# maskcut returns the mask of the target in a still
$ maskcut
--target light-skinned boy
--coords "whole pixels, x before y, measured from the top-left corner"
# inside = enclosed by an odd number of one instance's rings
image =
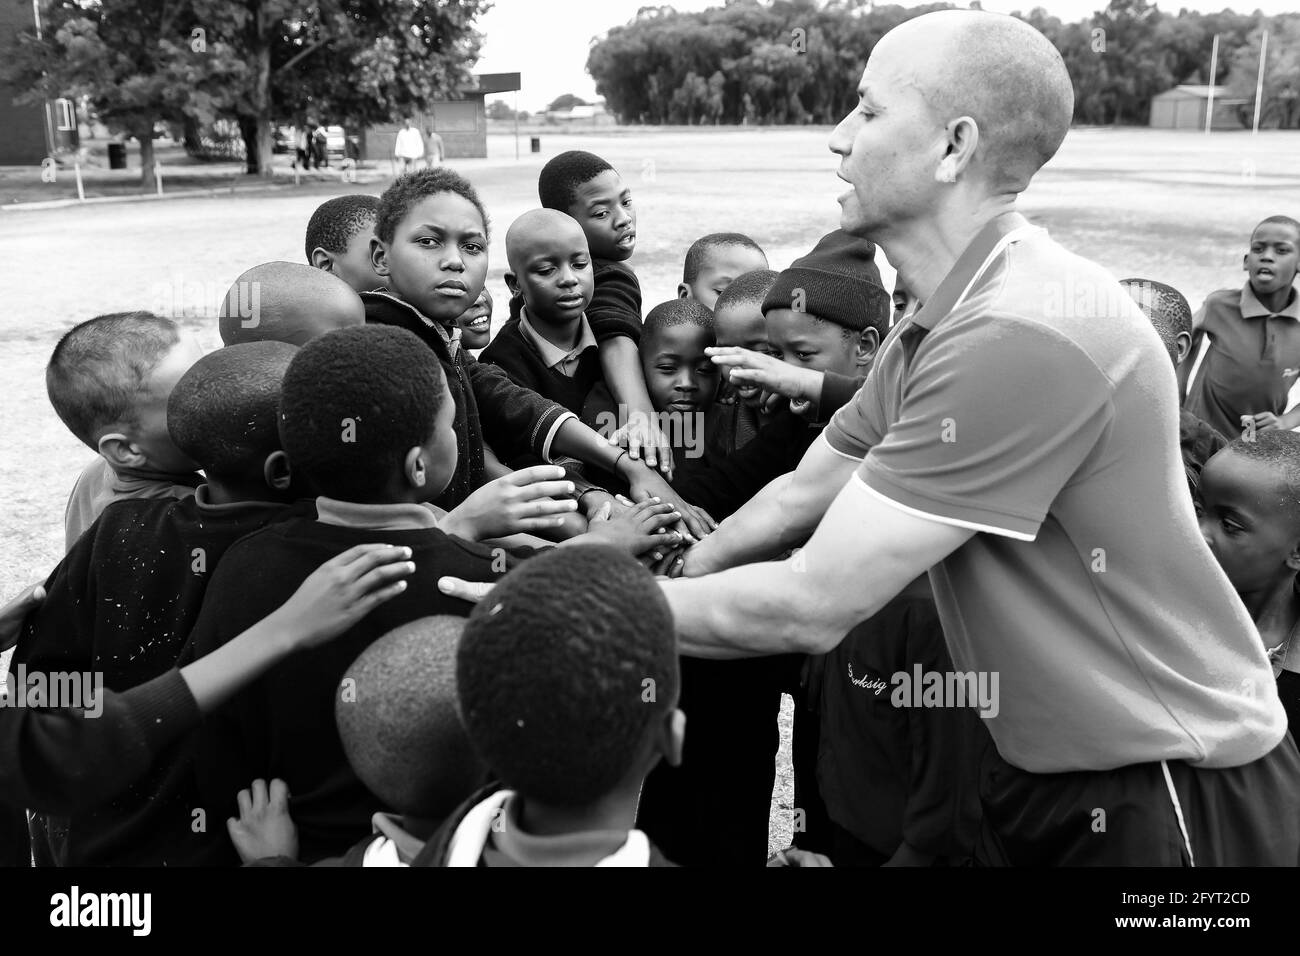
[[[1240,290],[1220,290],[1210,295],[1195,316],[1191,364],[1180,370],[1179,383],[1186,388],[1185,406],[1226,438],[1241,435],[1251,422],[1256,429],[1293,428],[1300,424],[1300,409],[1284,415],[1289,391],[1300,375],[1300,301],[1294,283],[1300,263],[1300,222],[1285,216],[1270,216],[1254,229],[1242,266],[1250,278]]]
[[[374,235],[374,227],[379,201],[376,196],[353,194],[328,199],[316,209],[308,223],[305,239],[306,260],[314,268],[336,275],[357,293],[384,288],[384,280],[373,271],[370,255],[370,241]]]
[[[291,513],[287,505],[294,493],[277,429],[280,383],[296,349],[283,343],[262,342],[224,348],[201,358],[178,380],[167,402],[168,427],[174,446],[204,469],[207,481],[181,500],[129,500],[112,503],[76,543],[45,583],[46,600],[26,621],[13,661],[28,673],[96,674],[106,688],[121,692],[153,680],[175,667],[199,612],[208,583],[226,550],[239,538]],[[175,796],[184,774],[170,762],[94,812],[70,818],[41,817],[44,845],[59,865],[154,864],[193,861],[187,813],[160,794]]]
[[[65,512],[65,547],[70,548],[110,502],[125,499],[179,498],[191,494],[200,480],[193,461],[176,449],[167,431],[166,406],[173,386],[203,353],[199,343],[172,320],[142,311],[101,315],[73,327],[57,344],[46,370],[47,391],[54,410],[72,433],[100,456],[84,468],[72,489]]]
[[[485,439],[504,462],[529,458],[550,461],[561,455],[619,476],[630,488],[635,501],[655,497],[676,502],[690,534],[699,538],[710,530],[707,523],[675,495],[662,476],[596,434],[567,409],[513,383],[501,368],[469,357],[460,345],[456,320],[483,289],[487,270],[488,226],[486,213],[473,187],[455,172],[443,167],[402,176],[382,196],[371,256],[377,272],[389,280],[389,293],[363,293],[368,323],[400,326],[418,336],[441,361],[455,405],[454,425],[461,461],[438,505],[452,508],[485,482]]]
[[[713,311],[718,298],[737,277],[752,271],[768,270],[768,261],[761,248],[749,237],[739,233],[713,233],[696,240],[689,248],[684,260],[682,281],[678,286],[678,297],[696,300]]]
[[[1256,433],[1252,440],[1237,438],[1212,457],[1202,469],[1196,504],[1202,535],[1251,615],[1273,663],[1278,695],[1287,713],[1292,735],[1300,729],[1300,640],[1300,591],[1296,585],[1300,564],[1300,434],[1275,429]]]

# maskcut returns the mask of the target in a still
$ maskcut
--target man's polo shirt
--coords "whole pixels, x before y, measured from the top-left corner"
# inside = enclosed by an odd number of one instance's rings
[[[1286,409],[1288,393],[1300,375],[1300,297],[1293,288],[1289,302],[1280,312],[1271,312],[1256,297],[1249,282],[1240,290],[1220,290],[1209,295],[1193,322],[1209,341],[1196,361],[1185,404],[1187,409],[1230,439],[1242,434],[1241,416],[1268,412],[1280,416]]]
[[[572,349],[565,350],[544,339],[533,327],[529,321],[526,308],[522,308],[520,314],[519,328],[521,334],[533,347],[541,358],[544,365],[571,379],[578,367],[581,356],[589,348],[598,348],[598,344],[585,316],[580,316],[578,341]]]
[[[998,673],[999,712],[986,725],[1005,760],[1032,773],[1102,769],[1176,758],[1204,767],[1234,767],[1265,755],[1282,739],[1287,726],[1263,648],[1250,618],[1199,533],[1179,450],[1177,390],[1172,368],[1153,327],[1115,279],[1010,212],[987,224],[916,316],[895,329],[860,392],[834,417],[823,437],[838,454],[863,460],[849,486],[907,512],[978,532],[929,572],[936,603],[957,671]]]

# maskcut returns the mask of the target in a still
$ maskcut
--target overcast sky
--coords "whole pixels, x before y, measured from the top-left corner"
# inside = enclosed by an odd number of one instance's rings
[[[478,21],[478,29],[486,36],[475,72],[520,72],[523,88],[518,95],[519,108],[537,112],[562,93],[573,93],[590,101],[596,96],[594,82],[585,70],[589,43],[613,27],[629,22],[641,6],[654,5],[647,0],[496,0],[492,9]],[[1041,6],[1064,21],[1077,21],[1105,6],[1105,0],[984,0],[983,9],[1005,13]],[[1239,10],[1258,9],[1270,15],[1296,10],[1298,0],[1184,0],[1174,3],[1156,3],[1162,9],[1174,12],[1183,7],[1203,11],[1216,11],[1226,7]],[[682,12],[697,11],[722,5],[721,0],[678,0],[670,5]],[[902,6],[920,5],[902,0]]]

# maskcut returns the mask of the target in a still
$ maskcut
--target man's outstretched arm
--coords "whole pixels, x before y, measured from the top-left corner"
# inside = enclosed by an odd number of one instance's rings
[[[739,567],[700,578],[665,581],[663,586],[677,625],[682,655],[713,658],[748,657],[788,652],[823,653],[834,647],[855,624],[872,616],[917,577],[966,542],[975,532],[907,510],[870,490],[855,477],[839,493],[806,546],[787,560]]]

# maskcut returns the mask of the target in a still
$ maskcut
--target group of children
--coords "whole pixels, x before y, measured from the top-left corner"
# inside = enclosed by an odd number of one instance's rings
[[[962,865],[973,860],[980,824],[976,768],[991,739],[973,710],[891,706],[891,674],[952,669],[933,601],[909,591],[849,633],[831,654],[720,662],[678,658],[671,616],[655,576],[679,574],[688,548],[798,462],[835,410],[851,401],[892,329],[918,306],[905,290],[883,288],[871,243],[835,230],[780,273],[747,235],[709,234],[688,248],[678,297],[645,310],[631,259],[638,229],[632,195],[617,171],[595,154],[571,150],[548,161],[538,179],[539,204],[506,230],[508,321],[492,336],[488,212],[469,181],[442,166],[402,175],[379,197],[349,194],[324,202],[307,223],[304,264],[265,262],[239,276],[220,310],[221,349],[206,355],[172,319],[140,311],[100,316],[73,327],[55,346],[46,375],[57,415],[98,456],[76,480],[64,519],[68,553],[46,580],[0,610],[0,650],[16,644],[0,727],[0,863],[65,865],[763,865],[782,693],[794,697],[795,844],[768,865]],[[1287,714],[1300,720],[1300,591],[1300,442],[1286,396],[1300,364],[1296,221],[1272,216],[1252,236],[1244,291],[1214,294],[1196,317],[1176,290],[1149,280],[1125,281],[1165,342],[1187,394],[1181,438],[1190,491],[1207,539],[1274,653]],[[103,679],[96,710],[29,693],[35,676]],[[475,607],[450,580],[497,583]]]

